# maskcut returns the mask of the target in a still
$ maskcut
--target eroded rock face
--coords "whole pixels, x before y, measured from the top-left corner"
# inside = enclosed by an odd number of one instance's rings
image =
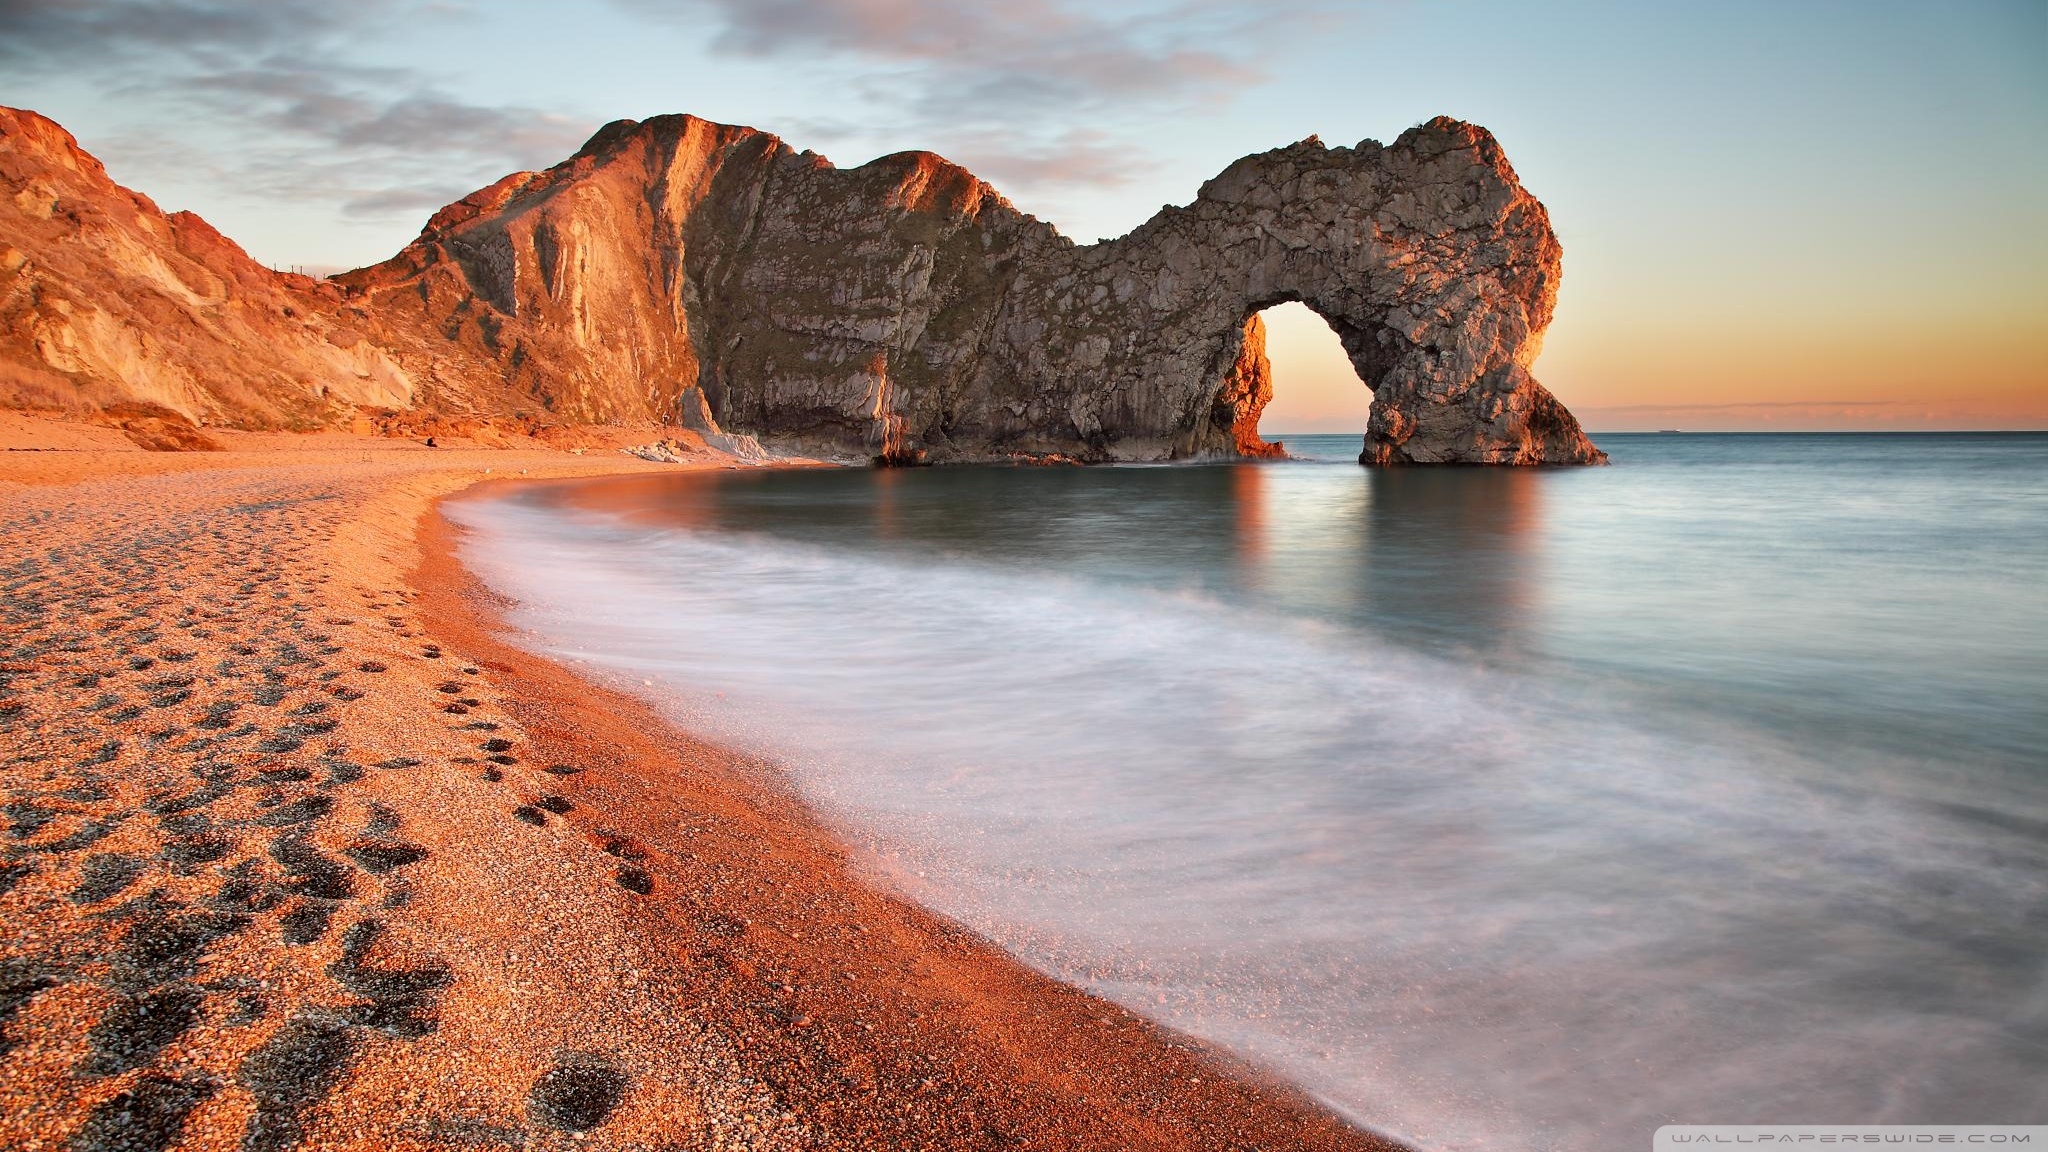
[[[415,402],[414,381],[373,337],[375,320],[350,308],[337,288],[265,268],[193,213],[164,213],[146,197],[119,187],[61,126],[33,113],[0,108],[0,406],[67,410],[160,409],[200,421],[270,427],[325,427],[344,421],[359,406],[404,408]]]
[[[1485,130],[1443,118],[1409,131],[1393,144],[1330,149],[1313,140],[1244,159],[1124,238],[1080,247],[1016,208],[968,172],[930,153],[903,153],[845,171],[762,132],[678,116],[607,125],[573,158],[545,172],[515,174],[438,212],[415,242],[391,260],[320,285],[284,282],[239,255],[235,301],[173,297],[180,324],[203,326],[248,295],[307,301],[288,340],[308,390],[321,384],[298,344],[346,327],[412,405],[465,413],[538,406],[569,422],[697,417],[801,451],[953,460],[1052,455],[1099,461],[1269,454],[1256,425],[1272,390],[1258,310],[1300,299],[1332,324],[1375,398],[1363,459],[1369,463],[1586,463],[1604,459],[1529,371],[1555,303],[1560,251],[1546,217]],[[233,408],[201,387],[142,398]],[[122,364],[56,365],[61,370],[127,381]],[[121,249],[123,270],[148,266],[145,256]],[[0,174],[19,184],[0,139]],[[23,122],[19,113],[0,124],[11,141]]]
[[[1275,303],[1299,299],[1329,322],[1375,397],[1363,459],[1369,463],[1589,463],[1605,459],[1529,371],[1554,308],[1560,252],[1542,206],[1522,190],[1495,141],[1481,129],[1441,118],[1406,133],[1391,147],[1326,148],[1313,140],[1241,160],[1204,186],[1191,206],[1165,209],[1130,235],[1033,263],[1010,294],[983,377],[1000,406],[993,437],[1062,426],[1111,455],[1186,455],[1244,444],[1269,393],[1261,344],[1245,317]]]

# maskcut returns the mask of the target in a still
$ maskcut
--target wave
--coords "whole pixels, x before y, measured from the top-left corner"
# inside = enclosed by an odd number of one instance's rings
[[[1659,1123],[1940,1122],[2040,1115],[2048,1092],[2048,844],[2021,823],[1973,821],[1960,797],[1938,803],[1882,785],[1911,769],[1859,751],[1851,762],[1723,717],[1655,712],[1601,679],[1552,677],[1414,650],[1359,626],[1271,614],[1196,593],[1101,582],[959,556],[918,562],[734,531],[680,530],[514,496],[455,503],[467,561],[518,605],[510,615],[538,651],[594,666],[692,730],[775,759],[884,880],[1053,975],[1263,1063],[1362,1123],[1434,1149],[1639,1148]]]

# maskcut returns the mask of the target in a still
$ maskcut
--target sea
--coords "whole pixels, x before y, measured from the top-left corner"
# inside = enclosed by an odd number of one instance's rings
[[[1357,435],[1286,437],[1291,461],[1163,466],[742,469],[519,486],[450,504],[466,562],[510,599],[519,642],[645,697],[679,724],[772,760],[854,849],[872,878],[971,928],[1032,966],[1267,1068],[1357,1123],[1430,1150],[1641,1150],[1662,1123],[2036,1123],[2048,1118],[2048,434],[1604,434],[1609,468],[1366,470]]]

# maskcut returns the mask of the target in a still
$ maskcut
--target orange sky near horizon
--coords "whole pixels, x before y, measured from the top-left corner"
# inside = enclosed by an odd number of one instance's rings
[[[1559,314],[1536,366],[1538,378],[1578,415],[1589,431],[1693,430],[2048,430],[2048,291],[2039,300],[2015,299],[2010,314],[1965,318],[1857,318],[1833,316],[1747,317],[1750,326],[1732,331],[1702,331],[1679,316],[1658,319],[1619,305],[1596,317]],[[1276,394],[1260,425],[1267,434],[1362,431],[1370,401],[1333,332],[1303,304],[1286,304],[1265,312]]]

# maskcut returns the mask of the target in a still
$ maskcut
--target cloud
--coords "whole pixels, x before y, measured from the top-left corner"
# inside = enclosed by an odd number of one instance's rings
[[[760,56],[846,52],[872,59],[913,62],[927,69],[920,103],[954,112],[992,105],[1006,115],[1035,104],[1056,104],[1100,98],[1206,95],[1256,82],[1261,73],[1238,55],[1215,47],[1272,20],[1271,14],[1204,3],[1178,2],[1121,16],[1056,0],[1016,0],[1003,4],[962,4],[952,0],[698,0],[688,6],[711,9],[725,24],[714,45],[729,51]],[[671,10],[676,6],[643,0],[627,0],[643,10]]]
[[[1284,7],[1209,0],[1154,0],[1119,9],[1080,0],[1014,0],[1008,3],[961,3],[956,0],[613,0],[626,10],[692,27],[713,24],[713,47],[734,55],[804,61],[814,68],[841,69],[849,92],[883,112],[897,127],[985,174],[1022,186],[1041,184],[1114,186],[1131,180],[1130,168],[1148,166],[1138,140],[1146,121],[1218,106],[1265,78],[1274,55],[1297,37],[1330,27],[1339,19],[1333,0],[1309,0]]]
[[[315,40],[388,7],[384,0],[354,0],[347,5],[311,0],[267,0],[256,4],[225,0],[0,0],[0,63],[27,68],[62,68],[82,63],[126,61],[136,55],[165,50],[214,57]]]
[[[510,170],[553,163],[572,152],[596,126],[593,121],[517,104],[480,104],[449,95],[413,69],[367,66],[351,59],[349,47],[390,22],[438,12],[439,18],[460,17],[458,10],[386,0],[266,0],[258,4],[232,0],[0,0],[0,67],[18,74],[104,74],[137,109],[199,120],[212,129],[242,130],[220,175],[237,188],[266,197],[336,203],[344,214],[358,219],[416,213],[464,194],[454,180],[483,184]],[[190,164],[190,148],[151,147],[145,132],[130,132],[116,141],[131,146],[121,158],[145,165]]]
[[[1118,187],[1135,182],[1153,163],[1134,147],[1097,130],[1072,130],[1041,145],[996,147],[972,146],[950,157],[984,178],[1005,186],[1027,189],[1079,185]]]
[[[364,218],[381,218],[396,214],[415,215],[432,212],[466,195],[471,189],[450,185],[424,187],[395,187],[356,193],[342,202],[341,211],[346,216]]]
[[[317,70],[282,61],[191,77],[179,83],[185,93],[219,111],[255,120],[283,133],[357,158],[378,157],[390,162],[432,155],[445,172],[447,159],[502,168],[552,163],[574,151],[597,126],[590,121],[525,106],[476,104],[447,95],[402,72],[332,66]]]
[[[499,5],[427,0],[0,0],[0,95],[41,84],[92,84],[120,118],[96,129],[93,144],[126,180],[155,189],[202,186],[210,208],[295,201],[354,224],[404,222],[510,171],[550,165],[574,152],[598,121],[531,103],[458,92],[426,66],[397,66],[391,46],[425,35],[465,39],[485,21],[520,19]],[[1306,0],[1279,10],[1241,0],[1017,0],[1004,4],[942,0],[608,0],[628,20],[828,96],[806,102],[826,117],[760,125],[861,149],[931,148],[1009,189],[1029,191],[1040,207],[1073,193],[1132,186],[1160,166],[1144,145],[1164,123],[1212,112],[1266,76],[1283,50],[1357,0]],[[565,6],[546,20],[587,20],[589,10]]]

